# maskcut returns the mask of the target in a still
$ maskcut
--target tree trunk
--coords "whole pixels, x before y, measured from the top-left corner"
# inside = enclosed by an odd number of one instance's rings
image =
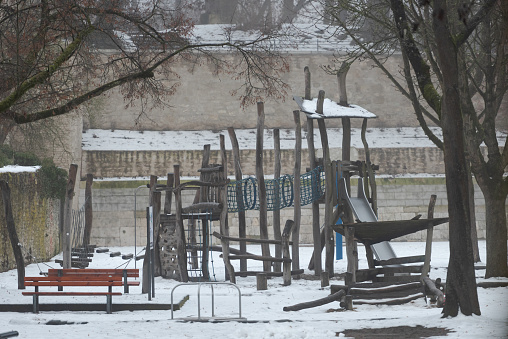
[[[489,189],[484,191],[486,214],[486,223],[487,227],[486,231],[487,253],[487,265],[485,278],[496,277],[508,277],[507,252],[507,236],[506,201],[506,194],[503,194],[502,190]]]
[[[16,230],[12,210],[10,194],[10,189],[7,182],[3,180],[0,180],[0,189],[2,193],[5,215],[7,229],[13,252],[15,258],[18,275],[18,289],[25,289],[24,283],[25,271],[25,266],[23,257],[18,236]]]
[[[442,122],[444,149],[444,157],[448,203],[450,256],[447,275],[446,301],[442,316],[457,316],[459,308],[463,314],[468,315],[475,314],[480,315],[480,310],[477,293],[471,237],[470,219],[468,210],[469,206],[468,167],[466,161],[463,120],[460,101],[458,71],[457,51],[449,30],[448,16],[452,13],[445,0],[434,0],[433,7],[436,13],[443,13],[433,17],[433,26],[438,54],[438,62],[442,71],[443,77]]]

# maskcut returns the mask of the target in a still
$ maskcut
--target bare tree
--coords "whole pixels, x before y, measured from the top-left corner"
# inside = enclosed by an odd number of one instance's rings
[[[419,122],[428,137],[444,151],[450,222],[450,259],[447,281],[447,299],[444,315],[457,315],[459,307],[463,314],[480,313],[476,291],[472,252],[468,189],[469,164],[484,195],[487,219],[487,264],[486,277],[508,276],[507,251],[506,199],[508,192],[508,178],[504,175],[508,160],[507,144],[499,145],[496,135],[497,116],[508,87],[507,65],[508,61],[508,3],[504,1],[488,0],[473,2],[454,0],[415,1],[389,0],[372,0],[344,1],[340,0],[332,6],[323,3],[324,9],[354,42],[355,46],[344,59],[349,62],[365,59],[373,61],[412,104]],[[401,53],[403,64],[401,68],[402,79],[385,67],[384,61],[395,53]],[[438,139],[428,125],[440,126],[443,131],[443,140]],[[369,35],[365,36],[365,27],[369,27]]]
[[[281,80],[280,73],[286,71],[288,66],[285,60],[274,48],[275,33],[265,30],[239,42],[231,29],[225,29],[223,41],[211,43],[200,43],[193,35],[194,20],[187,13],[193,13],[189,4],[184,1],[162,2],[156,0],[138,1],[111,0],[106,1],[84,0],[14,0],[0,2],[0,72],[2,79],[0,86],[0,143],[4,142],[7,135],[14,126],[33,122],[69,113],[81,105],[114,88],[119,88],[128,105],[140,100],[143,107],[161,105],[177,88],[179,75],[174,72],[172,66],[176,61],[186,60],[195,63],[197,67],[205,63],[213,65],[217,73],[226,73],[235,78],[245,80],[233,94],[240,98],[243,105],[268,97],[280,98],[286,95],[287,85]]]

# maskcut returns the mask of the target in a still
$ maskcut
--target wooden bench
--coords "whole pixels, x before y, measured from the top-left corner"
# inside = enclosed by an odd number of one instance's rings
[[[140,272],[136,269],[48,269],[48,276],[32,277],[24,277],[25,286],[35,286],[35,292],[22,292],[22,295],[33,296],[33,313],[39,313],[39,296],[95,296],[102,295],[107,297],[106,310],[108,314],[112,313],[112,295],[122,295],[122,292],[113,292],[113,286],[124,286],[124,290],[128,292],[128,285],[139,285],[138,281],[128,281],[127,277],[138,277]],[[108,286],[108,292],[91,291],[79,292],[74,292],[63,291],[64,286],[69,286],[82,287],[86,286],[95,287]],[[47,286],[57,286],[59,291],[40,291],[38,287],[45,287]]]

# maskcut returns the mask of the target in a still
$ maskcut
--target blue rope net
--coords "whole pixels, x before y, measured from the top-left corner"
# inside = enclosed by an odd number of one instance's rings
[[[227,187],[227,192],[228,212],[234,213],[249,210],[259,210],[258,187],[257,179],[250,177],[237,181],[230,182]],[[267,207],[268,212],[294,206],[294,176],[289,175],[285,175],[280,178],[265,180]],[[325,184],[324,179],[324,173],[321,167],[316,167],[315,169],[300,176],[300,201],[302,206],[307,205],[320,198],[324,193]]]

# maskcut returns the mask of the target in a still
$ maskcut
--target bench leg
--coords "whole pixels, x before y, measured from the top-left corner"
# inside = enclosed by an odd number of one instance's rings
[[[127,271],[125,270],[123,270],[124,286],[124,293],[129,293],[129,288],[127,280]]]
[[[112,312],[112,295],[107,295],[107,314],[111,314]]]
[[[38,297],[40,296],[34,294],[33,297],[33,313],[39,313],[39,301]]]

